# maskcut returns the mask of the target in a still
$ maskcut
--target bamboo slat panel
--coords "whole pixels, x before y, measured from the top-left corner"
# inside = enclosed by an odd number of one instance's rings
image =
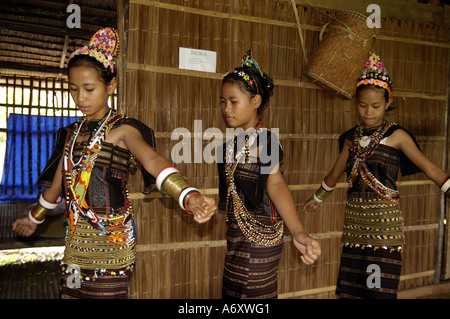
[[[275,79],[276,89],[269,105],[262,118],[267,128],[279,128],[284,154],[284,171],[302,221],[306,229],[322,242],[322,256],[316,265],[308,267],[301,264],[287,232],[278,274],[280,298],[333,298],[340,255],[339,242],[342,230],[346,189],[345,176],[331,198],[316,213],[306,214],[301,212],[302,205],[312,194],[312,185],[317,185],[330,170],[339,154],[337,136],[359,123],[354,101],[337,98],[316,87],[303,78],[304,55],[309,56],[319,42],[319,30],[334,16],[333,12],[324,13],[314,9],[298,7],[298,13],[304,35],[305,53],[302,49],[294,13],[289,1],[260,0],[257,5],[251,0],[211,1],[167,0],[163,1],[131,0],[129,11],[125,109],[128,116],[137,118],[155,130],[157,138],[157,151],[171,160],[171,151],[180,140],[171,140],[171,133],[178,128],[185,128],[193,133],[195,121],[201,121],[203,131],[211,127],[226,131],[219,109],[220,83],[222,74],[238,64],[243,53],[251,46],[261,67]],[[136,267],[131,282],[132,298],[220,298],[223,262],[225,255],[225,223],[223,215],[216,215],[210,224],[198,225],[179,209],[174,201],[156,196],[139,196],[141,177],[138,169],[129,182],[135,209],[138,247]],[[397,108],[387,116],[416,135],[424,154],[437,165],[442,167],[446,144],[445,120],[447,88],[448,32],[441,28],[394,20],[382,20],[382,36],[375,42],[375,48],[382,57],[393,79]],[[403,258],[401,289],[432,283],[435,265],[439,201],[439,191],[422,173],[409,177],[400,177],[401,206],[404,211],[407,241]],[[217,73],[178,70],[178,47],[188,47],[217,51]],[[176,164],[196,187],[208,189],[217,200],[217,166],[203,161]],[[202,140],[202,150],[210,142]]]

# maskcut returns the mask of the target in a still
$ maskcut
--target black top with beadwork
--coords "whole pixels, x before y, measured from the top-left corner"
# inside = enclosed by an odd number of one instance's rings
[[[117,193],[112,189],[117,188],[123,189],[124,185],[118,186],[123,182],[126,175],[125,168],[126,170],[131,153],[127,150],[119,147],[107,142],[103,142],[102,150],[94,168],[98,165],[99,170],[94,169],[92,175],[88,195],[86,196],[100,200],[100,196],[96,196],[96,188],[93,184],[110,183],[109,187],[111,188],[112,194]],[[57,141],[53,152],[39,178],[35,185],[50,186],[57,168],[60,159],[64,152],[67,141],[67,136],[73,127],[73,123],[69,126],[59,129],[57,136]],[[156,148],[155,138],[153,130],[138,120],[125,117],[117,122],[113,129],[123,125],[129,125],[139,130],[145,140],[151,147]],[[156,188],[155,178],[142,168],[142,173],[144,181],[144,186],[143,193],[147,193]],[[118,198],[103,199],[103,201],[110,201],[109,205],[99,205],[102,207],[120,207],[123,202],[123,197]],[[89,121],[86,127],[88,133],[94,129],[99,121]],[[75,149],[75,158],[77,158],[76,152],[83,146],[79,144]],[[100,172],[101,167],[106,168],[105,172]],[[96,175],[106,173],[105,177]],[[105,181],[101,182],[102,178]]]
[[[249,163],[239,163],[235,171],[234,178],[238,193],[247,210],[254,213],[256,218],[261,222],[266,221],[279,220],[279,216],[276,208],[272,205],[266,189],[266,184],[271,171],[278,163],[282,172],[283,152],[277,136],[269,130],[263,130],[267,133],[261,133],[254,144],[249,147],[252,148],[258,147],[259,155],[256,159],[251,157]],[[235,137],[233,141],[230,141],[222,145],[217,154],[224,154],[223,158],[218,158],[219,186],[219,209],[226,210],[227,194],[228,187],[225,169],[226,155],[226,147],[230,142],[234,143],[234,154],[236,154],[239,137]],[[230,197],[228,210],[229,216],[233,211],[233,204]]]
[[[402,151],[383,144],[379,144],[371,156],[366,161],[368,167],[371,173],[385,186],[396,191],[397,187],[396,184],[399,168],[403,176],[411,175],[422,171],[414,164],[410,161]],[[351,191],[353,194],[358,193],[373,193],[374,191],[358,176]],[[355,127],[341,135],[339,139],[340,146],[340,150],[342,150],[345,138],[346,139],[353,142]],[[355,162],[356,161],[350,148],[346,170],[347,176],[349,176]],[[387,137],[391,135],[397,130],[403,128],[397,125],[393,125],[385,134],[384,137]],[[364,135],[370,136],[376,129],[364,131]],[[409,133],[416,145],[420,149],[414,136],[406,130]]]

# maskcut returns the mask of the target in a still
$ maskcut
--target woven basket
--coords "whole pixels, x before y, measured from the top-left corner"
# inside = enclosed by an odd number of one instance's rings
[[[336,14],[336,19],[331,23],[324,25],[320,37],[321,39],[324,32],[328,27],[328,32],[324,35],[309,61],[305,70],[305,76],[319,86],[333,94],[345,98],[350,99],[353,95],[356,82],[361,73],[364,63],[368,57],[368,53],[372,47],[375,37],[375,29],[368,27],[366,22],[367,17],[361,14],[347,11]]]

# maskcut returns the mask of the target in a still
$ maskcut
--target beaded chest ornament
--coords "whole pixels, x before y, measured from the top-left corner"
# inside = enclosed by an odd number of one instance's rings
[[[228,209],[229,198],[232,198],[233,208],[233,212],[237,222],[244,236],[251,241],[263,246],[269,247],[277,245],[282,241],[284,232],[284,225],[282,220],[274,223],[271,225],[266,225],[260,222],[251,215],[247,210],[242,200],[239,195],[235,184],[234,175],[236,169],[239,163],[242,163],[244,156],[245,160],[245,164],[249,162],[249,150],[259,135],[265,128],[257,128],[259,122],[251,134],[246,133],[244,145],[237,151],[234,157],[234,143],[229,143],[226,150],[226,160],[225,171],[228,187],[227,194],[226,209]]]
[[[69,224],[67,237],[69,241],[74,235],[79,217],[82,216],[94,227],[100,231],[110,242],[122,246],[130,246],[134,241],[134,237],[127,235],[124,231],[124,226],[131,218],[133,213],[127,189],[125,190],[127,197],[127,208],[126,213],[119,218],[110,219],[106,218],[101,218],[90,209],[86,201],[85,196],[89,183],[90,178],[97,156],[101,149],[101,145],[116,122],[124,117],[123,115],[113,115],[111,110],[101,119],[92,134],[79,159],[75,162],[73,159],[74,146],[83,125],[88,120],[84,117],[74,124],[74,128],[66,146],[63,162],[66,187],[67,194],[66,194],[68,209],[67,219]],[[110,226],[105,226],[106,222]]]
[[[385,133],[396,123],[388,123],[384,120],[382,124],[370,137],[363,138],[364,125],[363,123],[355,130],[351,152],[353,154],[355,161],[348,179],[349,185],[348,192],[350,192],[358,175],[360,175],[365,184],[369,186],[374,191],[381,196],[386,199],[397,204],[399,199],[399,194],[397,190],[390,189],[382,184],[370,171],[367,165],[366,160],[374,151],[384,137]]]

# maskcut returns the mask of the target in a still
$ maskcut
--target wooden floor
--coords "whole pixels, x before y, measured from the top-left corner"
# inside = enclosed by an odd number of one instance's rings
[[[450,281],[446,281],[436,285],[432,285],[416,288],[401,291],[397,294],[399,299],[450,299]]]
[[[32,262],[21,264],[13,264],[2,266],[0,266],[0,299],[59,299],[59,289],[61,272],[60,263],[59,261],[47,261],[45,262]]]

